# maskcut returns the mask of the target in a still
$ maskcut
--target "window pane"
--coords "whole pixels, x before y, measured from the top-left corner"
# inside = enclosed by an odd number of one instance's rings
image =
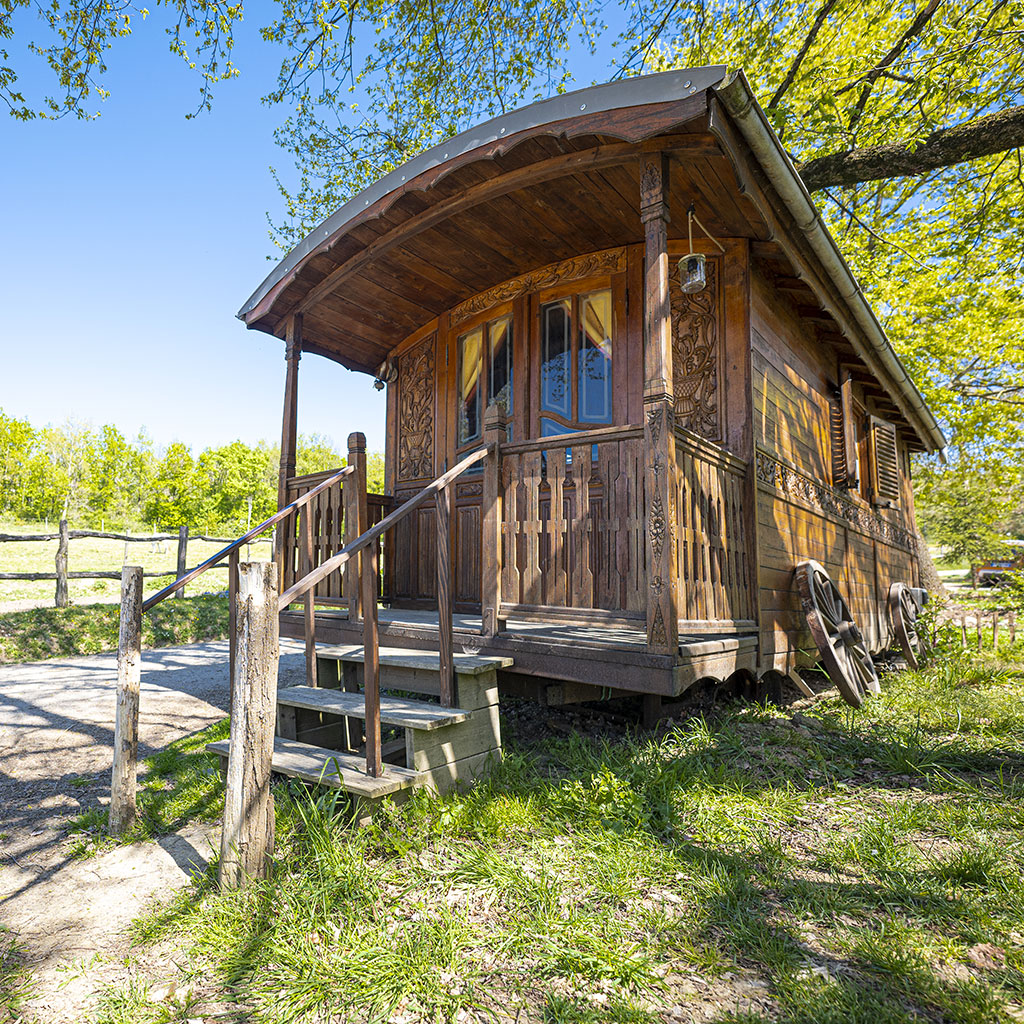
[[[544,305],[541,310],[542,338],[541,391],[541,406],[543,410],[557,413],[567,418],[571,418],[570,367],[571,301],[567,299]]]
[[[488,403],[497,402],[509,416],[512,411],[512,375],[513,371],[512,354],[513,350],[511,317],[503,317],[488,325],[488,337],[490,368]]]
[[[578,416],[581,423],[610,424],[612,420],[611,375],[612,342],[611,337],[611,291],[603,291],[580,297],[580,349],[578,363]]]
[[[481,429],[482,344],[483,329],[479,327],[459,338],[458,345],[458,445],[464,444],[480,437]]]

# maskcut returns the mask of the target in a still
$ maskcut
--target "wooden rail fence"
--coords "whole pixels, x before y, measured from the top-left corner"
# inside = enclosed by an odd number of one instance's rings
[[[234,539],[208,536],[204,534],[190,534],[188,526],[182,526],[177,533],[140,535],[90,530],[69,530],[67,519],[61,519],[57,532],[34,534],[0,534],[0,543],[20,543],[56,541],[55,572],[0,572],[0,581],[55,581],[55,607],[67,607],[69,603],[68,581],[75,579],[122,579],[122,570],[86,570],[72,571],[68,569],[69,541],[77,539],[104,539],[121,541],[125,543],[151,543],[177,541],[175,566],[165,571],[153,571],[141,573],[144,578],[181,577],[187,572],[187,548],[189,540],[228,545]],[[273,537],[252,538],[251,543],[274,543]],[[228,568],[228,562],[211,565],[210,568]],[[173,596],[182,597],[185,588],[180,588]]]

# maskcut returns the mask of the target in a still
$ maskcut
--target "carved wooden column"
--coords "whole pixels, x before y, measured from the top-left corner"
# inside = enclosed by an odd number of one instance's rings
[[[296,465],[297,430],[298,367],[302,349],[302,314],[293,314],[287,322],[285,342],[286,374],[282,424],[278,497],[278,509],[284,508],[288,502],[288,480],[295,475]],[[277,549],[274,557],[278,565],[278,579],[283,589],[291,582],[285,572],[284,560],[287,548],[286,537],[288,531],[294,532],[295,524],[286,520],[276,529]]]
[[[484,464],[482,511],[481,605],[482,611],[482,633],[486,636],[494,636],[504,627],[500,619],[502,560],[502,510],[500,445],[507,441],[507,417],[503,408],[493,401],[487,408],[484,415],[484,443],[493,447]]]
[[[668,158],[661,152],[646,152],[641,158],[640,216],[645,228],[644,360],[644,410],[647,583],[647,644],[652,653],[675,654],[678,650],[678,571],[676,555],[676,467],[670,302],[668,273],[667,228],[669,217],[666,196],[668,185]]]

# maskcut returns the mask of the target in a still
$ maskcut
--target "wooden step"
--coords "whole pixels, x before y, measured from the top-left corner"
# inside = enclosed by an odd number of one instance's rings
[[[382,667],[439,673],[440,657],[439,652],[382,647],[379,651],[379,663]],[[514,666],[513,657],[498,656],[486,656],[475,654],[456,653],[452,656],[456,675],[475,676]],[[365,651],[361,645],[317,645],[316,652],[318,658],[330,659],[348,663],[363,663]]]
[[[395,793],[425,781],[427,774],[389,764],[384,765],[384,774],[379,778],[372,778],[365,773],[366,758],[275,736],[272,768],[275,773],[330,787],[344,790],[354,795],[372,800]],[[229,750],[229,740],[208,743],[206,749],[227,759]]]
[[[380,717],[382,723],[407,729],[430,730],[465,721],[471,715],[468,710],[457,708],[448,708],[435,704],[401,698],[383,694],[380,698]],[[335,689],[315,688],[300,685],[281,689],[278,694],[278,704],[361,719],[365,717],[365,699],[362,693],[348,692]]]

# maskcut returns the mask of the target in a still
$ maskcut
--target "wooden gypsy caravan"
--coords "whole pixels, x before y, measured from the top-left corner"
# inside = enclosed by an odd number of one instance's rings
[[[943,436],[873,314],[742,74],[707,67],[636,78],[556,97],[496,118],[423,153],[349,201],[294,249],[258,288],[239,314],[248,326],[284,339],[287,369],[280,488],[281,509],[291,509],[279,538],[282,635],[307,638],[308,686],[282,691],[277,761],[281,770],[316,777],[330,751],[349,750],[338,784],[379,792],[470,776],[498,746],[498,688],[556,703],[631,692],[646,695],[647,714],[700,679],[747,681],[821,662],[852,703],[877,684],[869,654],[889,645],[895,628],[910,644],[920,600],[909,453],[943,448]],[[386,493],[366,495],[363,435],[351,435],[349,465],[335,474],[294,475],[299,360],[305,354],[335,360],[387,390]],[[433,703],[379,695],[388,688],[438,695]]]

